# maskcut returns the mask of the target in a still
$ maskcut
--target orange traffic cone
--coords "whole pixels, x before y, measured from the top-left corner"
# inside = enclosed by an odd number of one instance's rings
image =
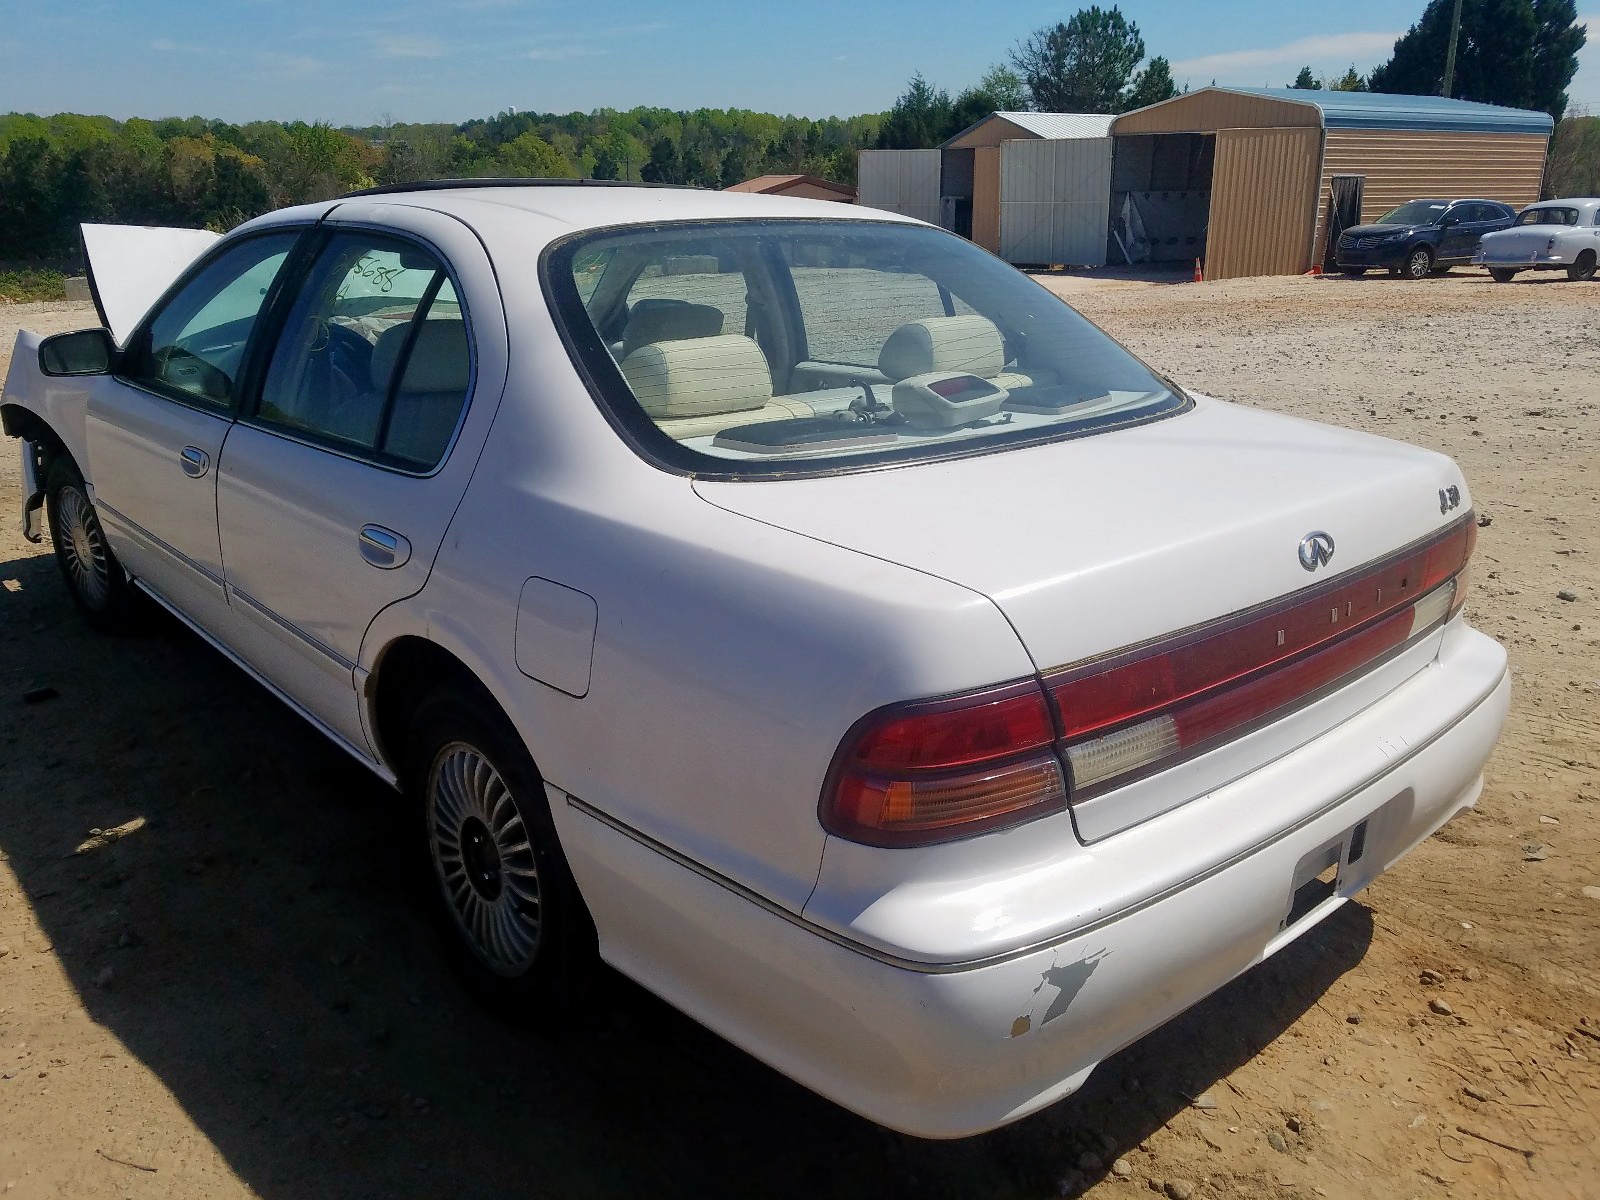
[[[1204,282],[1204,277],[1201,260],[1197,257],[1194,262],[1193,282],[1199,283]]]
[[[1312,277],[1321,277],[1324,273],[1321,264],[1314,264],[1310,270],[1306,274]]]

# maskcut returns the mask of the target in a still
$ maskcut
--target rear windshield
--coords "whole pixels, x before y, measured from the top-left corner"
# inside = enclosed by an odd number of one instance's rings
[[[1447,203],[1440,201],[1413,201],[1399,206],[1381,217],[1377,223],[1382,224],[1413,225],[1426,225],[1435,223],[1448,207]]]
[[[1517,226],[1542,225],[1574,226],[1579,223],[1578,209],[1559,207],[1557,208],[1531,208],[1522,212],[1517,219]]]
[[[577,236],[558,245],[545,260],[546,285],[570,346],[616,422],[648,456],[688,472],[738,476],[807,473],[989,450],[1139,423],[1182,410],[1189,403],[1120,346],[1039,284],[963,239],[928,227],[851,220],[768,221],[740,220],[626,228]]]

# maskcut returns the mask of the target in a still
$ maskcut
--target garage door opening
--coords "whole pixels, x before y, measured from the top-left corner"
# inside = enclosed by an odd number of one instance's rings
[[[1112,181],[1110,238],[1107,250],[1108,261],[1115,263],[1177,263],[1206,258],[1217,138],[1211,133],[1152,134],[1115,137]]]

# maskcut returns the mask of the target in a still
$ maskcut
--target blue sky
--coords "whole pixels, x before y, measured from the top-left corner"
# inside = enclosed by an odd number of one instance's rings
[[[1028,32],[1068,16],[1080,3],[973,3],[968,0],[817,0],[771,4],[709,0],[578,2],[547,0],[152,0],[118,3],[109,0],[0,0],[0,111],[105,113],[118,118],[200,114],[238,122],[258,118],[322,120],[361,125],[382,121],[459,121],[505,109],[562,111],[647,104],[673,108],[738,107],[811,116],[845,115],[888,108],[914,70],[953,92],[973,82]],[[1285,84],[1304,63],[1320,74],[1367,69],[1386,58],[1396,36],[1420,14],[1424,0],[1346,0],[1341,5],[1264,0],[1132,0],[1122,10],[1141,26],[1150,54],[1166,54],[1180,83]],[[1600,115],[1600,0],[1579,0],[1593,32],[1571,94],[1574,102]]]

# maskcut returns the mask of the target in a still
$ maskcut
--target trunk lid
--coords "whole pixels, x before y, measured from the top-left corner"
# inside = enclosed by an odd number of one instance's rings
[[[84,223],[81,227],[89,287],[102,323],[119,345],[124,345],[139,321],[169,287],[220,235],[203,229],[122,226]]]
[[[1064,666],[1220,618],[1320,583],[1441,530],[1470,506],[1459,469],[1445,456],[1378,437],[1200,397],[1193,412],[1128,430],[941,463],[806,480],[694,483],[700,497],[729,511],[955,582],[987,597],[1003,611],[1040,670]],[[1300,541],[1314,531],[1332,535],[1332,560],[1313,573],[1300,564]]]
[[[1545,255],[1552,239],[1560,232],[1562,227],[1536,225],[1503,230],[1484,235],[1480,244],[1483,255],[1487,258],[1497,258],[1518,261],[1524,261]]]

